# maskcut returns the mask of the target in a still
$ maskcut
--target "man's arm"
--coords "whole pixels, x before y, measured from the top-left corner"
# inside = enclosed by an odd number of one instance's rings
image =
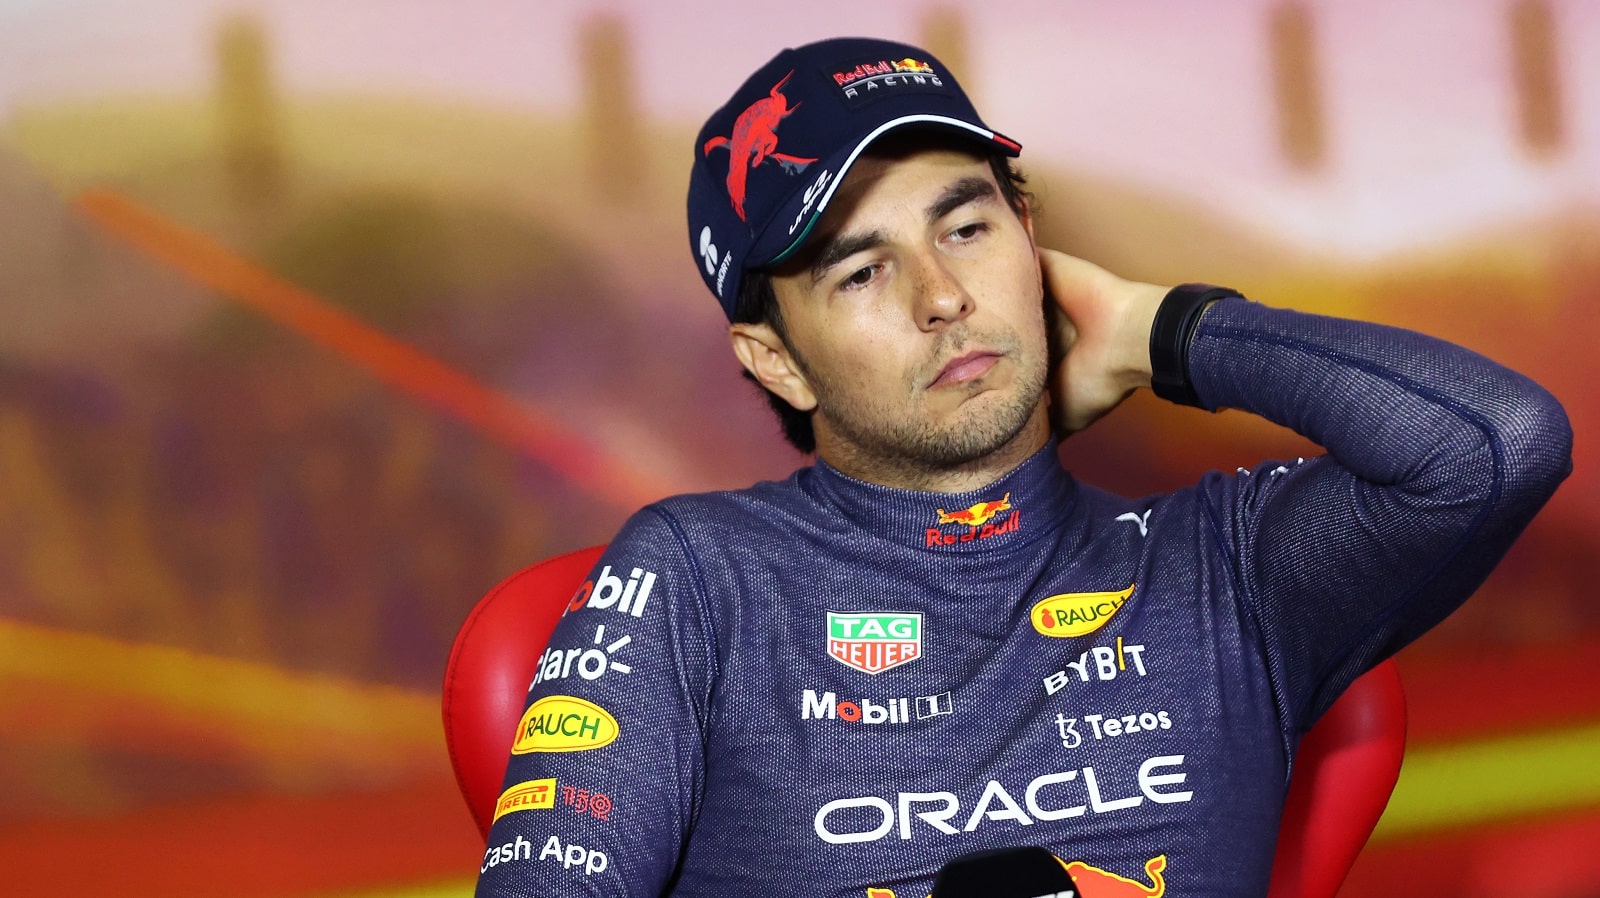
[[[1525,377],[1461,347],[1401,329],[1279,310],[1232,298],[1213,305],[1200,320],[1188,345],[1188,376],[1204,408],[1240,408],[1291,428],[1327,449],[1329,455],[1290,467],[1270,466],[1241,477],[1212,476],[1203,485],[1216,538],[1234,563],[1239,591],[1258,624],[1293,727],[1306,728],[1355,676],[1432,627],[1473,592],[1570,470],[1571,430],[1564,413],[1551,395]],[[1078,327],[1078,347],[1088,347],[1074,368],[1071,352],[1059,370],[1069,420],[1092,420],[1107,409],[1084,398],[1112,393],[1107,384],[1149,385],[1149,324],[1166,290],[1124,282],[1077,260],[1046,259],[1053,291],[1069,316],[1086,301],[1086,283],[1112,311],[1099,314],[1122,327]]]
[[[528,646],[542,658],[513,744],[502,795],[480,871],[477,895],[510,898],[565,895],[658,896],[675,873],[697,807],[701,784],[704,730],[715,659],[695,572],[672,525],[651,507],[629,520],[572,598],[547,647]]]

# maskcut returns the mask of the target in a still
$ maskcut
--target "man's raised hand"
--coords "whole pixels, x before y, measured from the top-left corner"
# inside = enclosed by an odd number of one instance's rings
[[[1115,407],[1137,388],[1150,386],[1151,372],[1149,345],[1153,317],[1169,288],[1125,280],[1100,267],[1076,257],[1041,247],[1047,324],[1050,332],[1052,365],[1049,382],[1052,397],[1051,420],[1058,433],[1067,434],[1081,430]]]

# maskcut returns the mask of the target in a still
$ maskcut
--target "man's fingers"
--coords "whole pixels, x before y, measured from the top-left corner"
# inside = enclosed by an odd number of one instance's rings
[[[1114,276],[1100,266],[1065,253],[1041,247],[1040,251],[1047,287],[1058,303],[1069,309],[1077,300],[1089,298],[1104,288]]]

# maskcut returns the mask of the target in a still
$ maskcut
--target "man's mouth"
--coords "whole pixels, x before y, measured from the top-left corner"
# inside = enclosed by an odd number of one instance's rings
[[[1002,357],[1000,353],[989,351],[974,351],[953,359],[946,364],[928,387],[934,389],[962,384],[978,379],[988,373]]]

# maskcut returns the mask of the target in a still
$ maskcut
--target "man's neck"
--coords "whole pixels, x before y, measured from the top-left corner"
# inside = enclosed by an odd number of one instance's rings
[[[820,428],[817,433],[817,456],[838,471],[854,479],[891,488],[950,494],[971,492],[982,488],[1006,475],[1048,443],[1050,435],[1046,403],[1040,403],[1023,427],[1000,447],[975,459],[950,466],[933,466],[898,457],[884,457],[870,453],[853,444],[830,439]]]

